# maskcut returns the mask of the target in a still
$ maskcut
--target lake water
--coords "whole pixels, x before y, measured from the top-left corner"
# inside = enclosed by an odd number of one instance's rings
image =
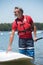
[[[35,64],[38,65],[43,65],[43,39],[40,39],[42,40],[38,40],[37,42],[34,42],[35,54]],[[6,51],[8,46],[10,34],[10,32],[0,32],[0,50],[5,50]],[[15,32],[15,35],[14,40],[12,46],[12,51],[17,52],[19,52],[18,47],[18,36]],[[42,31],[38,31],[37,33],[37,37],[43,37],[43,32]]]

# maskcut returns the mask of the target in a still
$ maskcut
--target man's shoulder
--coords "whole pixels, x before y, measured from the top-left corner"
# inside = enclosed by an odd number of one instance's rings
[[[24,17],[31,19],[32,19],[30,15],[24,15]]]
[[[28,15],[25,15],[25,16],[30,23],[34,22],[33,21],[32,17]]]
[[[23,16],[29,19],[31,19],[33,18],[29,15],[25,15]]]
[[[29,15],[25,15],[23,16],[32,17]]]

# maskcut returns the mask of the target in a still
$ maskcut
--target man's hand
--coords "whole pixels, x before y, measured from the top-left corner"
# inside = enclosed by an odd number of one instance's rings
[[[8,46],[8,51],[11,51],[11,46]]]
[[[7,52],[11,51],[12,47],[11,49],[11,46],[8,46]]]
[[[34,37],[34,41],[36,42],[37,41],[37,37]]]

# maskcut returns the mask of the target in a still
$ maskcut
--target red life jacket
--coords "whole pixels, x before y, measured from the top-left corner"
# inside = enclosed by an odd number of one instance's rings
[[[32,31],[31,28],[31,24],[28,22],[27,17],[28,16],[24,16],[24,17],[23,21],[20,21],[16,20],[17,28],[19,36],[20,35],[22,35],[30,33]]]

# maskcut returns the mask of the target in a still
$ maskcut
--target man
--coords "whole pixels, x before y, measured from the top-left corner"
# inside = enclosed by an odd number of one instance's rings
[[[12,32],[10,37],[10,41],[8,47],[8,51],[11,50],[11,47],[14,36],[15,31],[18,31],[19,39],[19,49],[20,53],[33,57],[34,57],[34,42],[35,40],[36,42],[36,25],[35,27],[33,21],[31,17],[26,15],[23,15],[23,9],[18,7],[15,7],[14,11],[14,15],[17,17],[12,24]],[[32,34],[32,31],[34,31],[34,40],[33,42]]]

